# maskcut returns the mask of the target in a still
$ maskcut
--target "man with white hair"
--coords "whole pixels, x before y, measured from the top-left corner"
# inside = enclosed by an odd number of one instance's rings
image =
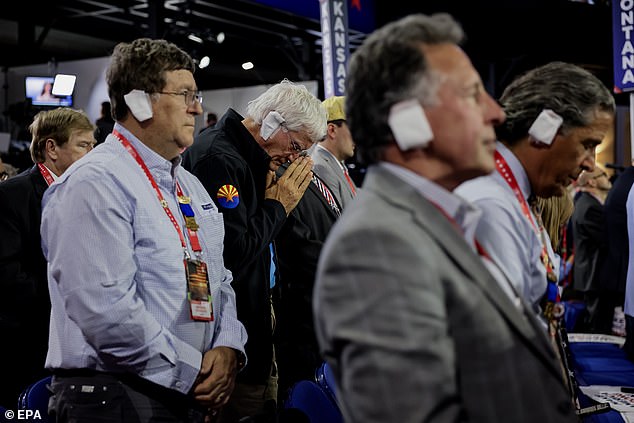
[[[248,334],[246,349],[249,362],[239,375],[236,388],[221,415],[221,422],[236,422],[244,416],[275,412],[277,393],[277,373],[273,344],[273,323],[271,299],[271,244],[304,194],[312,179],[312,160],[303,152],[325,137],[326,115],[320,101],[302,85],[284,80],[274,85],[248,104],[245,118],[232,108],[211,128],[198,135],[194,144],[183,154],[183,166],[199,178],[222,212],[225,228],[224,251],[225,263],[233,273],[238,315]]]

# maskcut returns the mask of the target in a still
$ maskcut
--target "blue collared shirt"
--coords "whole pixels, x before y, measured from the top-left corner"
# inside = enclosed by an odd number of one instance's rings
[[[519,201],[510,187],[498,172],[495,171],[489,175],[474,179],[461,184],[454,192],[477,205],[483,211],[483,218],[479,221],[476,231],[477,238],[514,286],[533,307],[537,312],[539,301],[546,292],[547,281],[545,268],[541,260],[542,242],[528,219],[524,216]],[[499,141],[495,149],[503,156],[512,172],[525,199],[529,197],[531,190],[527,174],[516,156]]]
[[[176,180],[191,203],[199,228],[198,235],[202,250],[202,258],[207,264],[212,297],[214,321],[210,322],[194,321],[190,318],[184,262],[184,251],[177,231],[159,202],[157,194],[140,166],[114,135],[109,135],[105,143],[71,166],[46,192],[44,197],[41,230],[43,251],[48,262],[48,280],[52,306],[47,368],[87,368],[103,371],[132,373],[163,386],[185,393],[191,389],[201,366],[202,354],[213,347],[226,346],[243,352],[247,336],[243,326],[236,318],[235,294],[231,286],[232,276],[223,263],[223,218],[200,182],[180,166],[180,159],[168,161],[146,146],[122,126],[116,123],[115,128],[134,146],[150,171],[186,238],[184,220],[177,203]],[[190,257],[196,256],[187,241]]]

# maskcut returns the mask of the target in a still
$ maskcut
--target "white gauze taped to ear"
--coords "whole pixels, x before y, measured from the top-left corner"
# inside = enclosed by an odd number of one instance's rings
[[[424,148],[433,138],[433,134],[430,126],[423,109],[419,102],[414,99],[399,102],[392,105],[388,119],[388,123],[390,127],[397,144],[402,151],[405,151],[416,148]]]
[[[536,141],[543,144],[551,145],[557,133],[563,122],[563,118],[553,111],[549,109],[544,109],[535,120],[528,131],[529,135]]]
[[[285,119],[276,111],[270,111],[264,118],[262,122],[260,130],[260,134],[264,140],[268,140],[281,126],[281,125],[285,123]]]
[[[133,116],[140,122],[142,122],[152,118],[153,114],[150,96],[144,91],[135,89],[124,95],[125,102]]]

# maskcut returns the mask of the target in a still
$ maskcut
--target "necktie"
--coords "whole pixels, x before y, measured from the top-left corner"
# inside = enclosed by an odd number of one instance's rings
[[[312,182],[317,186],[319,190],[322,195],[326,200],[336,215],[338,216],[342,215],[340,209],[335,200],[333,195],[328,187],[314,174],[313,175]]]
[[[356,188],[350,177],[346,166],[344,165],[343,167],[344,175],[347,181],[353,195],[354,197],[356,194]]]

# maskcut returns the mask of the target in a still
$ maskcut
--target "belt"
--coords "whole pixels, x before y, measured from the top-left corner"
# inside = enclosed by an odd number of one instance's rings
[[[185,408],[199,409],[200,405],[196,403],[192,397],[142,378],[140,376],[128,373],[120,373],[99,371],[92,369],[80,368],[74,369],[53,369],[52,373],[55,378],[63,379],[68,378],[102,378],[109,379],[113,382],[119,382],[128,387],[143,394],[156,399],[160,401],[178,405]]]

